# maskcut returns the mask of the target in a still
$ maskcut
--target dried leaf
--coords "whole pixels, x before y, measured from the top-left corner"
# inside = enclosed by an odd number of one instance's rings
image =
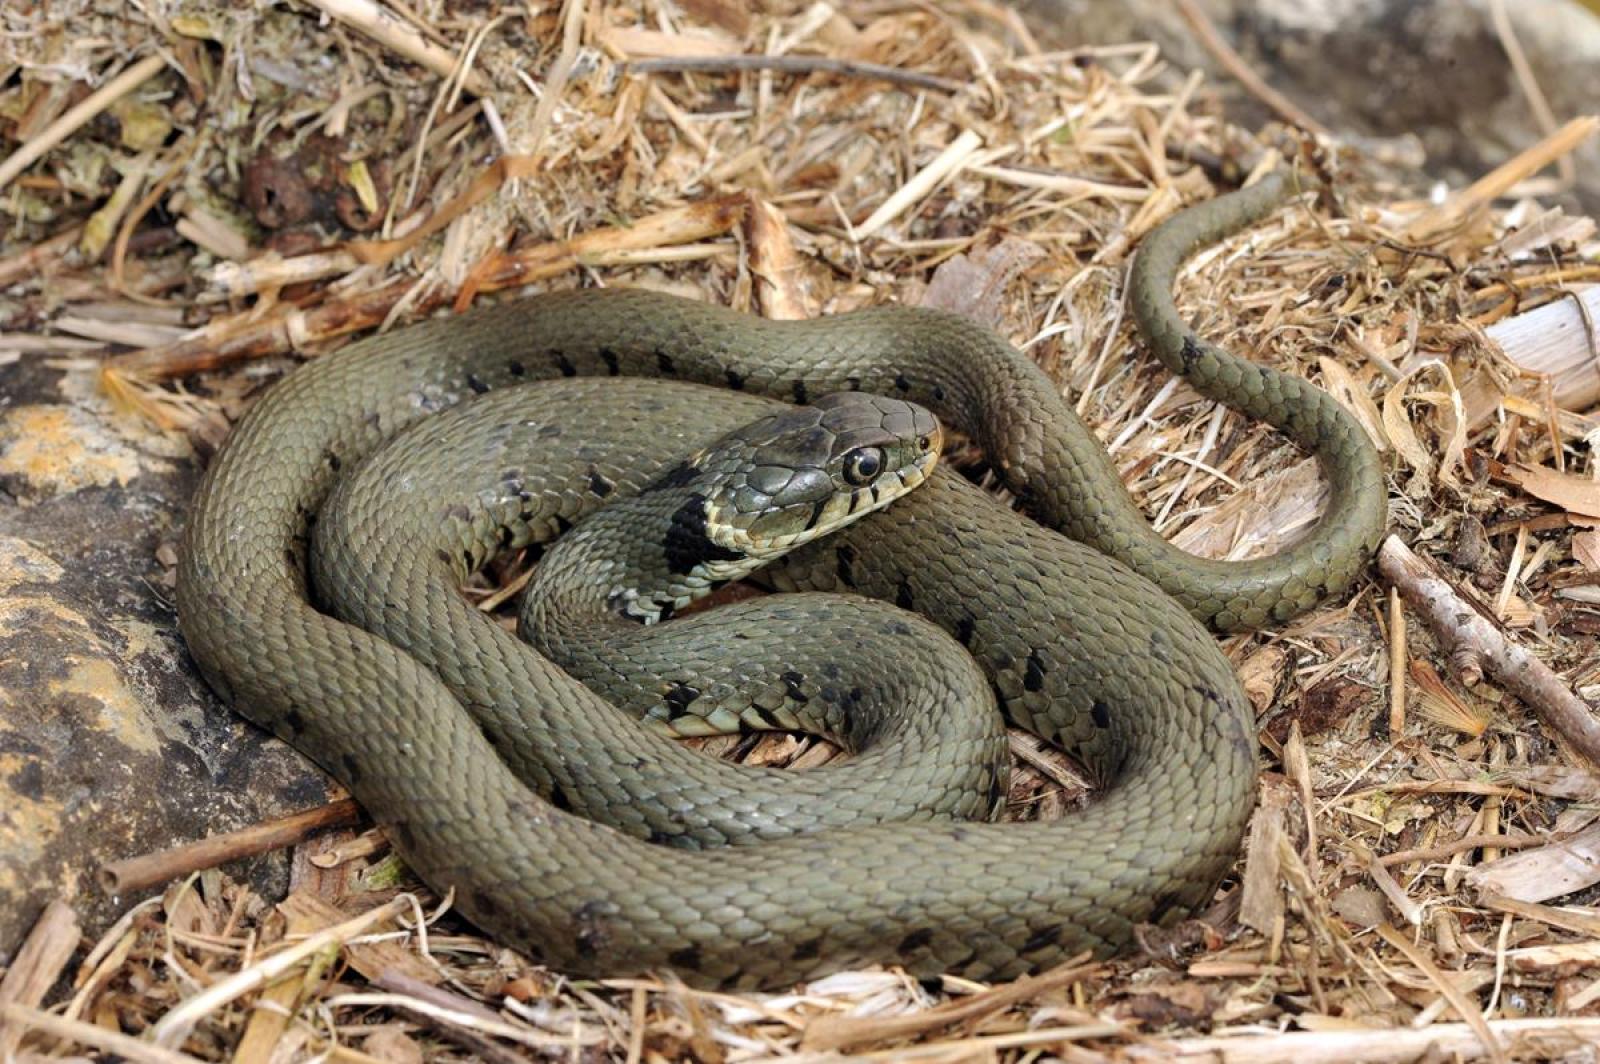
[[[1517,466],[1508,471],[1511,478],[1532,496],[1558,506],[1571,513],[1600,519],[1600,481],[1561,473],[1545,467]]]
[[[1431,448],[1424,445],[1414,429],[1406,405],[1407,400],[1427,404],[1441,411],[1439,434],[1445,440],[1437,470],[1439,477],[1447,486],[1456,487],[1460,483],[1457,471],[1463,462],[1466,434],[1466,422],[1462,398],[1448,366],[1434,358],[1417,363],[1396,382],[1384,397],[1382,421],[1389,438],[1403,459],[1420,474],[1426,487],[1436,469]],[[1446,391],[1407,394],[1407,386],[1415,378],[1431,370],[1443,377]]]
[[[1572,550],[1575,559],[1591,572],[1600,572],[1600,531],[1589,530],[1575,534],[1572,543]]]
[[[1334,396],[1362,425],[1380,452],[1387,451],[1391,445],[1384,430],[1383,419],[1378,407],[1366,390],[1349,370],[1336,360],[1324,356],[1319,358],[1319,367],[1329,390]]]

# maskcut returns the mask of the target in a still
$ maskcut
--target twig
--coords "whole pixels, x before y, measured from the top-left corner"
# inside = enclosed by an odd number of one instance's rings
[[[201,992],[185,1000],[171,1010],[150,1029],[152,1040],[158,1046],[169,1048],[181,1045],[202,1017],[253,990],[268,984],[307,958],[331,946],[341,945],[374,925],[409,911],[414,903],[411,894],[401,894],[384,905],[318,933],[212,984]]]
[[[1379,550],[1379,569],[1415,610],[1423,615],[1442,648],[1485,668],[1489,676],[1528,705],[1583,758],[1593,765],[1600,765],[1600,727],[1589,707],[1550,669],[1519,644],[1507,637],[1485,609],[1461,594],[1449,579],[1391,535]]]
[[[150,1044],[142,1040],[83,1021],[69,1019],[18,1004],[0,1002],[0,1018],[23,1029],[36,1029],[58,1038],[92,1047],[139,1064],[199,1064],[199,1058]]]
[[[133,64],[61,116],[37,136],[30,140],[0,164],[0,191],[32,164],[121,97],[131,92],[166,66],[161,55],[151,55]]]
[[[0,981],[0,1005],[19,1005],[26,1008],[37,1006],[57,979],[79,943],[81,933],[74,910],[64,901],[56,898],[47,905]],[[0,1022],[0,1060],[10,1061],[23,1035],[25,1024]]]
[[[103,864],[96,877],[104,890],[114,895],[137,892],[199,870],[215,867],[226,862],[291,846],[317,831],[356,824],[360,818],[360,808],[353,800],[345,799],[314,809],[261,823],[236,831],[155,853]]]
[[[1390,702],[1388,727],[1390,739],[1398,739],[1403,735],[1406,717],[1406,654],[1406,617],[1397,588],[1391,587],[1389,599],[1389,614]]]
[[[1046,972],[918,1013],[887,1017],[822,1016],[806,1028],[803,1044],[807,1050],[839,1050],[868,1041],[884,1041],[908,1037],[988,1015],[1027,1000],[1048,990],[1069,985],[1092,977],[1098,970],[1096,965],[1085,963],[1090,955],[1085,952]]]
[[[417,63],[441,77],[449,78],[455,73],[459,59],[450,50],[427,41],[416,29],[405,24],[384,8],[368,0],[309,0],[315,7],[403,57]],[[474,74],[465,78],[464,87],[475,95],[484,95],[487,86]]]
[[[965,87],[957,80],[880,64],[822,56],[766,55],[735,55],[727,56],[666,57],[627,61],[625,71],[632,73],[710,73],[768,71],[797,74],[832,73],[954,93]]]
[[[450,991],[428,984],[397,971],[384,970],[372,980],[377,987],[400,996],[396,1002],[401,1009],[412,1008],[404,1002],[413,999],[446,1010],[443,1016],[419,1009],[411,1009],[432,1022],[441,1036],[459,1045],[476,1059],[498,1064],[523,1064],[524,1058],[477,1033],[464,1021],[449,1021],[446,1017],[468,1017],[489,1025],[500,1025],[507,1022],[482,1004]]]
[[[1489,1027],[1481,1009],[1415,945],[1402,933],[1388,924],[1377,927],[1378,934],[1400,952],[1432,981],[1444,997],[1474,1032],[1492,1060],[1499,1064],[1508,1060],[1505,1051]]]
[[[891,221],[929,193],[945,178],[959,169],[983,144],[982,136],[971,130],[964,130],[960,136],[913,176],[872,213],[870,217],[854,230],[853,237],[858,240],[866,238]]]
[[[1222,37],[1210,20],[1194,0],[1174,0],[1179,11],[1195,33],[1200,43],[1234,79],[1286,122],[1318,135],[1328,135],[1328,129],[1263,80]]]
[[[1529,835],[1473,834],[1434,847],[1397,851],[1378,858],[1379,863],[1386,866],[1439,860],[1463,852],[1488,847],[1511,849],[1542,845],[1553,840]]]

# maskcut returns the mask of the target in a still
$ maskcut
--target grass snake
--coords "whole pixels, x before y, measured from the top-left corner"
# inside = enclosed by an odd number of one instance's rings
[[[1269,559],[1207,562],[1173,549],[1146,525],[1103,450],[1040,370],[988,330],[950,313],[885,307],[804,322],[767,322],[647,291],[609,290],[545,294],[367,339],[292,373],[249,411],[211,465],[191,511],[178,572],[179,625],[204,675],[226,701],[324,765],[383,825],[414,869],[481,925],[540,960],[576,973],[617,975],[670,967],[698,986],[774,986],[866,962],[1000,980],[1048,965],[1086,947],[1105,953],[1128,945],[1138,924],[1170,922],[1206,901],[1234,856],[1254,796],[1254,734],[1247,701],[1203,624],[1232,629],[1287,618],[1349,585],[1374,549],[1386,517],[1381,466],[1362,429],[1314,385],[1233,357],[1196,337],[1177,316],[1170,289],[1184,256],[1266,215],[1287,191],[1279,176],[1178,214],[1146,238],[1129,278],[1129,304],[1153,352],[1201,392],[1275,426],[1318,457],[1332,491],[1327,513],[1303,540]],[[684,457],[783,401],[803,404],[835,391],[859,391],[918,402],[975,443],[1036,524],[942,467],[898,501],[770,564],[767,579],[784,590],[845,591],[913,608],[929,625],[858,600],[855,637],[821,636],[803,673],[715,682],[671,675],[667,650],[643,655],[670,671],[647,681],[591,674],[592,689],[538,654],[505,668],[481,618],[451,635],[467,641],[432,666],[421,643],[452,623],[416,597],[478,563],[498,545],[546,540],[598,505],[654,485],[682,490],[694,468]],[[888,664],[899,647],[926,639],[960,642],[984,672],[974,683],[956,665],[925,685],[942,705],[952,683],[993,690],[1007,719],[1063,746],[1103,787],[1082,813],[1051,823],[975,823],[956,819],[994,806],[993,733],[973,732],[940,756],[964,763],[981,797],[911,799],[928,817],[914,825],[880,821],[888,798],[858,802],[824,787],[789,801],[753,772],[694,758],[621,718],[628,709],[680,729],[691,721],[785,726],[815,700],[819,725],[851,741],[851,685],[826,674],[831,664],[859,666],[856,676],[931,678],[933,666]],[[336,479],[398,437],[425,436],[458,411],[463,441],[534,425],[531,456],[490,472],[493,492],[466,488],[412,531],[351,521],[360,555],[382,557],[402,596],[368,607],[418,637],[414,651],[312,608],[306,570],[310,531]],[[565,468],[543,469],[537,425],[577,435],[609,417],[610,443],[572,442]],[[675,533],[696,565],[719,559],[703,540],[705,505]],[[715,637],[684,658],[727,670],[744,649]],[[556,380],[552,394],[537,414],[515,406],[513,385]],[[724,402],[692,392],[605,377],[656,377],[727,389]],[[789,631],[806,631],[821,600],[801,595]],[[456,445],[442,436],[417,451],[426,467]],[[729,815],[701,792],[736,795]],[[694,617],[641,632],[668,634]]]

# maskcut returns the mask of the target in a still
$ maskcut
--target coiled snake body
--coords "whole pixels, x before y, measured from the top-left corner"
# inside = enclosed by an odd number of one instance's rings
[[[1381,468],[1363,433],[1329,396],[1208,346],[1185,329],[1170,301],[1178,264],[1195,245],[1212,241],[1270,211],[1284,194],[1277,177],[1179,215],[1148,238],[1130,280],[1130,303],[1154,351],[1202,392],[1269,422],[1318,455],[1333,497],[1326,516],[1300,544],[1268,559],[1239,563],[1202,562],[1157,537],[1125,494],[1108,459],[1047,378],[988,331],[947,313],[884,308],[801,323],[761,322],[708,306],[630,290],[542,295],[364,341],[293,373],[249,412],[210,468],[191,515],[178,575],[179,623],[198,663],[219,695],[321,763],[383,824],[419,875],[504,939],[567,971],[615,975],[669,967],[697,985],[772,986],[872,961],[1007,979],[1087,948],[1116,949],[1141,922],[1161,923],[1200,905],[1231,861],[1253,798],[1254,738],[1249,709],[1235,678],[1199,620],[1227,628],[1285,618],[1349,584],[1375,547],[1385,516]],[[535,542],[570,524],[604,498],[673,476],[677,462],[717,435],[768,408],[754,396],[802,402],[835,390],[903,397],[978,442],[1008,488],[1061,535],[1021,518],[943,468],[894,504],[773,564],[772,581],[782,587],[846,590],[910,606],[963,643],[1015,722],[1063,745],[1105,786],[1082,813],[1051,823],[963,823],[973,800],[937,797],[929,820],[888,824],[876,798],[855,804],[814,785],[810,799],[774,799],[750,773],[696,759],[621,725],[595,693],[540,657],[514,664],[480,625],[459,628],[437,590],[499,543]],[[318,521],[318,565],[330,580],[368,585],[319,541],[350,533],[358,556],[383,556],[377,607],[402,647],[311,608],[305,575],[307,529],[339,471],[356,465],[407,427],[480,394],[542,378],[663,376],[745,392],[727,410],[681,388],[650,393],[643,382],[579,381],[530,416],[492,394],[475,403],[506,438],[516,424],[578,432],[593,419],[633,420],[601,444],[572,451],[580,465],[531,489],[538,456],[527,465],[495,470],[499,493],[429,512],[452,546],[364,523],[359,504],[330,533]],[[625,679],[599,690],[669,724],[720,720],[718,701],[685,676],[642,694]],[[755,701],[787,727],[790,713],[816,698],[823,727],[848,730],[827,708],[851,700],[825,661],[780,677],[770,702]],[[884,660],[915,627],[884,609],[834,658]],[[992,787],[993,733],[972,732],[951,756]],[[725,667],[741,651],[704,642],[694,655]],[[439,631],[467,643],[428,665]],[[422,447],[422,461],[440,463],[453,443]],[[810,597],[791,619],[809,628]],[[693,429],[674,433],[669,420],[689,416]],[[735,795],[731,814],[707,798]]]

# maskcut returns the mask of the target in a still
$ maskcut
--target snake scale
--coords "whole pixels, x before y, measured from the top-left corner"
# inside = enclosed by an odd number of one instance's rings
[[[178,573],[179,625],[204,675],[226,701],[322,764],[379,820],[414,869],[484,927],[539,960],[575,973],[617,975],[670,968],[697,986],[769,987],[868,962],[1003,980],[1090,948],[1104,954],[1128,945],[1138,924],[1171,922],[1206,901],[1234,856],[1254,796],[1254,736],[1248,703],[1205,627],[1253,626],[1288,617],[1350,584],[1376,545],[1386,517],[1381,465],[1362,431],[1331,398],[1305,382],[1230,356],[1196,337],[1177,316],[1170,288],[1185,255],[1263,217],[1284,199],[1286,182],[1274,177],[1178,214],[1146,238],[1130,277],[1129,302],[1153,351],[1201,392],[1275,426],[1318,457],[1332,492],[1327,513],[1304,539],[1274,557],[1239,563],[1204,562],[1173,549],[1148,527],[1100,446],[1040,370],[990,332],[953,314],[883,307],[804,322],[764,322],[710,306],[636,290],[581,291],[532,297],[367,339],[294,372],[252,408],[212,463],[191,511]],[[834,391],[860,391],[915,401],[976,443],[1037,524],[940,466],[918,489],[766,569],[775,587],[849,592],[910,606],[970,651],[1009,720],[1063,746],[1103,787],[1082,813],[1052,823],[880,822],[876,798],[831,821],[850,798],[818,789],[809,801],[819,828],[777,838],[802,802],[763,807],[757,772],[706,762],[687,771],[708,789],[754,787],[731,816],[703,807],[660,766],[695,760],[643,729],[615,724],[622,712],[548,661],[521,675],[501,669],[479,623],[453,654],[518,689],[472,695],[473,679],[312,607],[306,569],[311,526],[337,478],[412,428],[480,406],[490,411],[535,379],[568,391],[544,402],[562,432],[606,418],[628,422],[605,443],[576,446],[582,474],[531,507],[532,490],[499,478],[517,514],[433,511],[434,526],[458,537],[429,580],[448,583],[499,543],[548,539],[609,497],[674,478],[685,454],[770,409],[770,400],[804,403]],[[887,612],[833,653],[878,673],[919,626]],[[364,528],[363,550],[426,568],[428,547],[399,528]],[[831,684],[828,675],[783,676],[772,723]],[[719,709],[682,696],[665,705],[716,727]],[[685,382],[723,387],[730,406],[682,391]],[[650,396],[646,384],[604,377],[661,377],[681,383]],[[981,782],[987,738],[963,743]],[[698,654],[724,666],[738,652],[730,641]],[[530,710],[531,726],[497,708],[501,696]],[[543,419],[502,405],[501,427]],[[806,629],[815,597],[802,594],[792,624]],[[382,601],[378,613],[408,614],[412,601]],[[548,747],[548,727],[581,746]],[[443,444],[419,450],[424,463],[443,460]]]

